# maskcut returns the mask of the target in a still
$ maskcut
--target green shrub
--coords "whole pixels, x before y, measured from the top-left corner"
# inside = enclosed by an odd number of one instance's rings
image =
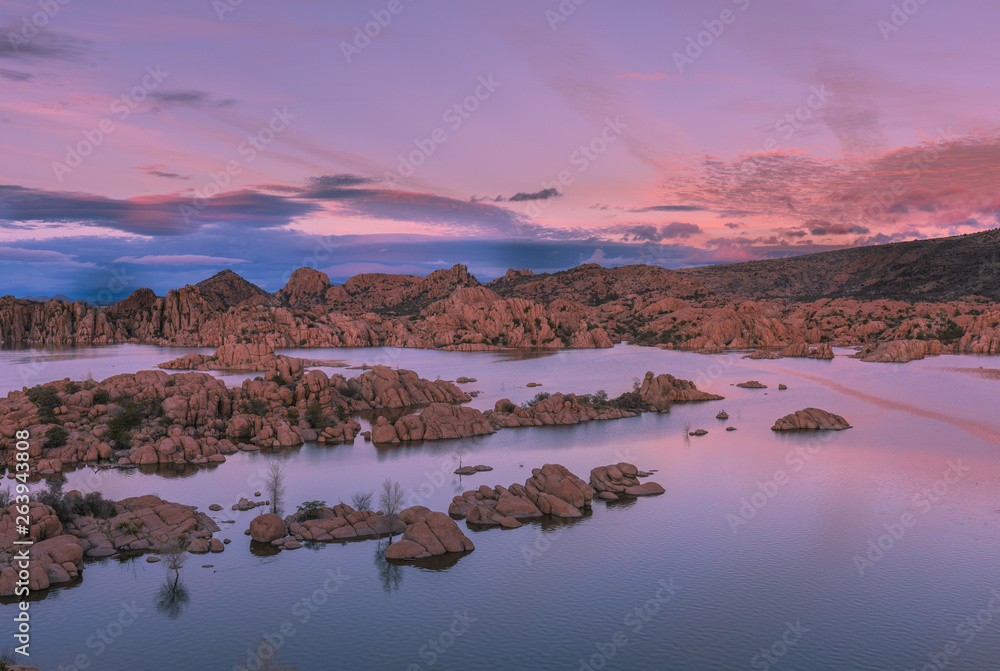
[[[645,409],[646,405],[637,390],[622,393],[619,397],[609,400],[607,405],[613,408],[632,411],[641,411]]]
[[[267,403],[263,400],[258,398],[254,398],[242,402],[240,406],[240,412],[247,414],[251,414],[264,417],[268,409]]]
[[[52,426],[45,432],[45,441],[44,446],[47,448],[57,448],[63,446],[67,441],[69,434],[62,426]]]
[[[544,392],[538,392],[533,398],[522,405],[522,407],[526,409],[534,406],[538,404],[538,403],[551,397],[551,394],[543,391]]]
[[[70,381],[66,386],[65,384],[64,392],[70,394],[77,393],[80,389],[80,385],[74,381]]]
[[[28,399],[38,407],[40,418],[46,422],[53,422],[55,419],[54,409],[62,404],[58,394],[54,388],[42,385],[38,385],[27,390]]]
[[[310,426],[317,430],[325,429],[327,425],[323,411],[319,401],[314,399],[313,401],[308,404],[306,411],[306,419]]]
[[[314,500],[305,502],[297,506],[297,511],[300,515],[300,520],[303,521],[315,519],[318,519],[321,509],[327,506],[325,501]]]
[[[299,422],[300,416],[297,408],[291,407],[293,408],[289,408],[286,414],[287,419],[290,424],[295,425]]]
[[[110,394],[106,389],[102,388],[98,388],[94,390],[93,397],[95,404],[104,405],[108,404],[110,401]]]
[[[348,409],[342,405],[338,405],[336,409],[337,414],[339,419],[343,422],[347,421],[350,415]]]

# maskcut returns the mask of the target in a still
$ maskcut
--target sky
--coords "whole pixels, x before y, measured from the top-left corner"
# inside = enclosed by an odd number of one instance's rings
[[[59,293],[86,300],[119,300],[141,286],[163,293],[229,268],[269,291],[278,290],[298,266],[319,268],[337,282],[364,271],[421,275],[462,262],[485,281],[516,267],[551,272],[591,262],[607,267],[642,262],[673,268],[802,254],[851,246],[968,233],[997,227],[1000,208],[1000,90],[996,85],[1000,5],[994,2],[839,0],[671,0],[509,0],[493,3],[446,0],[271,0],[0,0],[0,294],[44,296]]]

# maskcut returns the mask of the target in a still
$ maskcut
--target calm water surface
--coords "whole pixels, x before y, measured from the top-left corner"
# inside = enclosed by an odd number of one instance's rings
[[[180,574],[187,599],[171,604],[157,598],[167,576],[163,564],[113,560],[87,564],[82,582],[33,603],[32,663],[44,669],[70,668],[77,655],[97,669],[233,669],[256,638],[286,629],[280,659],[301,669],[569,669],[667,669],[920,670],[955,641],[949,669],[1000,669],[1000,612],[983,611],[1000,585],[1000,428],[996,399],[1000,383],[988,374],[1000,361],[985,357],[938,357],[903,365],[865,364],[852,359],[759,361],[621,346],[608,350],[532,355],[381,349],[298,350],[285,353],[354,365],[379,363],[413,369],[426,378],[476,377],[474,407],[488,409],[501,397],[524,402],[540,390],[622,393],[648,370],[694,380],[727,400],[675,408],[668,414],[562,428],[508,429],[489,437],[385,448],[366,443],[230,456],[220,467],[155,473],[75,471],[65,487],[101,491],[113,498],[152,493],[202,508],[218,502],[226,509],[213,515],[232,542],[221,555],[192,556]],[[413,502],[444,511],[453,495],[478,486],[524,482],[533,467],[557,461],[585,478],[592,467],[625,460],[656,472],[666,495],[619,505],[595,503],[592,515],[567,523],[534,523],[517,530],[469,532],[477,551],[442,565],[388,567],[373,541],[323,545],[266,556],[255,555],[243,533],[254,513],[229,511],[230,504],[259,488],[260,473],[275,459],[285,464],[288,506],[317,498],[333,504],[390,477],[400,480]],[[52,379],[131,372],[197,350],[121,345],[96,349],[0,351],[2,392]],[[780,416],[811,405],[844,415],[856,428],[823,436],[777,435],[769,427]],[[461,478],[451,474],[457,449],[469,451],[464,462],[493,465],[494,472]],[[138,613],[107,645],[93,635],[116,626],[123,602]],[[744,390],[731,385],[751,378],[766,383],[768,390]],[[725,432],[714,414],[723,408],[739,431]],[[705,437],[688,438],[684,428],[709,430]],[[962,623],[979,616],[978,631]],[[225,376],[235,386],[246,376]],[[881,538],[884,550],[868,551]]]

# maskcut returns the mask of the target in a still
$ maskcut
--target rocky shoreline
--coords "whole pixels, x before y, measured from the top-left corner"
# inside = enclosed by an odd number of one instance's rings
[[[535,348],[606,348],[623,339],[640,344],[705,352],[752,349],[755,356],[833,358],[832,346],[863,348],[863,360],[901,362],[936,353],[1000,354],[1000,305],[990,298],[974,296],[948,301],[839,298],[808,300],[749,298],[711,290],[697,276],[652,266],[629,266],[607,269],[591,264],[549,275],[513,270],[484,286],[461,265],[423,277],[375,274],[358,275],[335,287],[323,273],[307,268],[296,269],[286,286],[272,295],[227,270],[198,284],[171,290],[161,297],[143,288],[108,308],[53,300],[43,303],[7,296],[0,299],[0,344],[88,345],[118,343],[220,347],[233,337],[268,348],[369,347],[381,346],[469,351]],[[226,364],[226,360],[209,361],[193,356],[187,361],[194,368]],[[874,352],[900,341],[926,343],[901,346],[908,351]]]

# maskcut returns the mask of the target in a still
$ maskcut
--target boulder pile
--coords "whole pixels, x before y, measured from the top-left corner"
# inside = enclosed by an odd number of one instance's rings
[[[853,428],[843,417],[817,408],[807,408],[778,419],[772,427],[772,431],[826,430],[843,430]]]

